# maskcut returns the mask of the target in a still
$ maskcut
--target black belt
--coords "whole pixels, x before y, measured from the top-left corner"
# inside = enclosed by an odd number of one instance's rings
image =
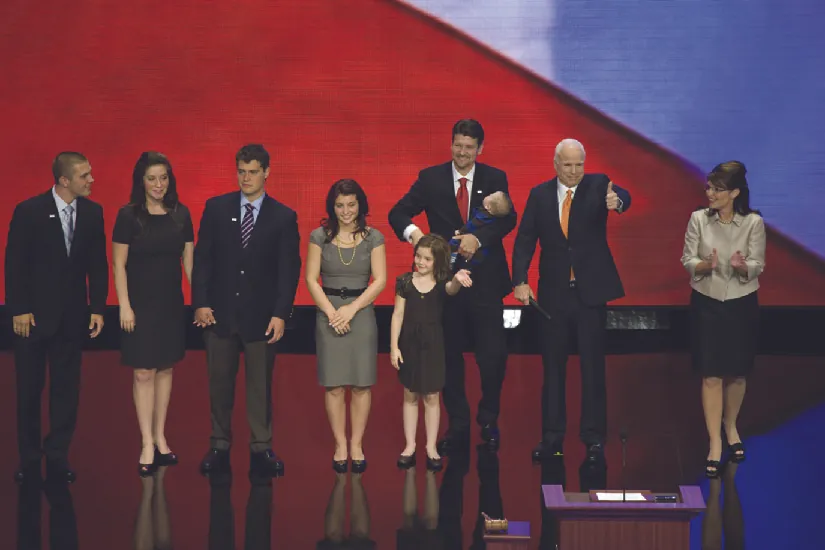
[[[328,296],[337,296],[341,298],[350,298],[359,296],[365,292],[366,288],[358,289],[348,289],[347,287],[343,287],[339,289],[330,288],[326,287],[322,287],[323,292]]]

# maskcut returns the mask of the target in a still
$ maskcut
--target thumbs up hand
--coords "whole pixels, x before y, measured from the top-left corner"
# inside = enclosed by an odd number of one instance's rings
[[[607,186],[606,201],[606,206],[608,210],[618,210],[620,202],[618,197],[613,188],[613,184],[611,180]]]

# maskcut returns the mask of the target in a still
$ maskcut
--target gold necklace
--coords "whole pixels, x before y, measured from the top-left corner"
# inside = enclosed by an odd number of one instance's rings
[[[733,216],[730,220],[726,221],[722,219],[720,215],[717,214],[719,221],[722,224],[728,225],[732,223],[733,221]]]
[[[343,265],[348,266],[352,264],[355,258],[357,248],[360,243],[354,238],[355,245],[353,248],[352,256],[349,262],[345,261],[341,252],[340,240],[337,234],[335,239],[339,257],[340,260]]]

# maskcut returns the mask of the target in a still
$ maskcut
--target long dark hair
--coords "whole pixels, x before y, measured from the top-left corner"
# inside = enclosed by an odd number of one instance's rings
[[[141,154],[133,170],[133,182],[129,204],[132,208],[136,218],[143,228],[150,215],[146,207],[146,193],[143,179],[148,169],[153,166],[161,165],[166,168],[169,180],[167,191],[162,201],[162,205],[167,212],[176,212],[179,202],[176,186],[176,179],[170,162],[166,156],[158,152],[148,151]]]
[[[452,275],[450,268],[450,255],[451,253],[449,245],[445,239],[439,235],[435,234],[427,234],[420,238],[414,249],[414,253],[418,252],[419,248],[430,248],[434,259],[433,272],[434,277],[437,282],[448,281]]]
[[[369,213],[369,207],[367,197],[361,186],[354,179],[342,179],[335,182],[329,190],[326,200],[326,208],[327,216],[321,220],[321,225],[324,229],[326,236],[328,242],[337,236],[340,229],[338,218],[335,212],[335,202],[339,196],[355,196],[358,203],[358,215],[355,222],[356,229],[354,233],[365,237],[367,232],[366,218]]]
[[[739,161],[733,160],[716,165],[713,169],[707,176],[707,180],[710,185],[730,191],[739,190],[738,195],[734,198],[733,205],[733,211],[737,214],[745,216],[751,213],[761,215],[760,211],[751,208],[750,203],[750,193],[746,175],[747,171],[745,165]],[[708,216],[718,215],[717,210],[709,208],[707,211]]]

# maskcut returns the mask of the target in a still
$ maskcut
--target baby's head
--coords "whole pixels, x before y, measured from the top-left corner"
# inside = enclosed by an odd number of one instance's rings
[[[498,191],[485,197],[482,204],[485,210],[491,215],[495,217],[502,217],[508,215],[511,209],[511,204],[507,195],[503,191]]]

